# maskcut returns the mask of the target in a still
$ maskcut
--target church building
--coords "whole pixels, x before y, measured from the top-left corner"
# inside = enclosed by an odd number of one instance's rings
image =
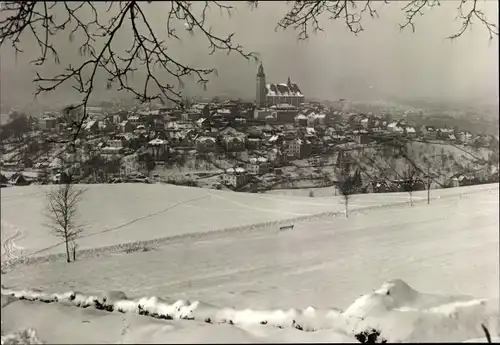
[[[262,108],[274,105],[287,104],[297,107],[306,100],[304,96],[296,83],[292,83],[289,76],[287,83],[271,84],[266,84],[266,79],[262,63],[258,69],[256,87],[256,104],[257,108]]]

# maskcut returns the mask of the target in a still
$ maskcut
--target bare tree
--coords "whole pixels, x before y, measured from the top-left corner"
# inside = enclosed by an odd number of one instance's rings
[[[426,180],[427,198],[427,203],[430,204],[430,191],[433,181],[437,184],[442,187],[445,185],[438,180],[448,177],[445,175],[450,173],[450,164],[448,164],[453,158],[452,154],[447,154],[442,150],[441,153],[437,155],[426,155],[424,154],[421,160],[426,168],[425,176]]]
[[[351,157],[344,153],[339,153],[343,155],[340,160],[340,165],[337,171],[337,185],[340,193],[344,199],[345,211],[346,219],[348,216],[348,203],[351,195],[357,192],[355,175],[357,174],[352,174],[352,162]]]
[[[414,191],[418,190],[417,185],[420,180],[418,179],[417,174],[417,170],[411,167],[409,167],[407,171],[404,174],[404,178],[402,182],[402,186],[404,191],[408,193],[409,193],[410,199],[410,205],[413,206],[413,200],[412,196]]]
[[[199,68],[182,63],[168,50],[168,41],[181,41],[181,27],[191,34],[201,35],[208,43],[210,55],[216,52],[236,53],[246,59],[258,59],[258,54],[245,51],[242,46],[234,42],[234,33],[224,36],[215,35],[208,23],[209,14],[213,8],[230,15],[235,11],[231,5],[216,1],[165,1],[166,38],[162,39],[150,22],[145,8],[151,5],[152,1],[142,2],[131,0],[99,3],[88,1],[3,1],[0,10],[0,46],[9,41],[16,52],[22,53],[21,43],[27,34],[34,37],[39,49],[38,56],[31,62],[36,66],[44,65],[51,55],[56,64],[62,62],[53,42],[60,39],[60,33],[69,33],[69,40],[74,41],[76,37],[82,37],[78,50],[84,61],[68,64],[64,72],[57,75],[42,76],[38,73],[34,81],[37,86],[36,95],[70,85],[82,95],[81,103],[72,105],[70,110],[82,110],[83,114],[71,122],[72,140],[76,140],[87,117],[86,106],[95,89],[97,73],[106,75],[107,87],[131,93],[144,103],[158,98],[162,102],[169,100],[183,106],[185,97],[181,94],[185,77],[195,77],[200,85],[206,87],[209,76],[218,73],[214,68]],[[350,32],[356,35],[363,31],[363,17],[367,15],[372,18],[379,17],[377,12],[373,7],[375,0],[356,1],[352,0],[316,1],[288,1],[289,8],[275,28],[298,30],[298,39],[307,40],[311,32],[322,31],[321,20],[342,20]],[[481,23],[488,31],[490,38],[498,35],[497,27],[487,19],[477,0],[461,0],[457,7],[457,17],[463,22],[460,30],[447,38],[453,39],[458,38],[475,22]],[[415,19],[430,9],[440,5],[440,0],[406,0],[402,5],[403,21],[400,25],[401,31],[410,28],[415,31]],[[131,46],[123,52],[116,51],[114,44],[118,35],[124,33],[131,37]],[[140,69],[146,72],[144,86],[141,90],[133,87],[128,83],[135,72]],[[247,1],[252,8],[259,8],[259,1]],[[162,71],[172,78],[159,78],[157,71]],[[177,86],[168,80],[177,80]]]
[[[76,250],[75,240],[79,237],[80,233],[84,230],[83,224],[79,222],[78,204],[82,199],[85,190],[78,187],[70,181],[59,185],[47,194],[48,204],[47,209],[49,222],[46,226],[50,228],[54,236],[62,238],[65,244],[67,263],[71,262],[70,249],[70,243],[73,244],[73,250]],[[73,252],[73,257],[77,256]]]

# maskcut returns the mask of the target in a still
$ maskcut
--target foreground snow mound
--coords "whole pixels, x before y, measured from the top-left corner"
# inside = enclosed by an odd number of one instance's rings
[[[1,345],[15,345],[20,344],[18,345],[37,344],[44,344],[38,338],[34,329],[28,329],[9,334],[5,336],[1,335]]]
[[[420,293],[401,280],[393,280],[387,282],[379,289],[356,300],[343,314],[355,334],[367,329],[377,329],[383,338],[390,342],[423,342],[432,341],[439,342],[462,341],[473,338],[484,338],[485,335],[481,325],[487,327],[493,336],[500,334],[500,322],[498,306],[498,301],[487,301],[465,296],[448,296]]]
[[[283,341],[283,334],[275,333],[288,329],[287,337],[293,335],[288,331],[299,332],[302,341],[334,341],[331,339],[354,340],[365,342],[376,334],[376,342],[445,342],[466,341],[470,339],[485,339],[483,326],[487,328],[492,338],[500,337],[500,320],[498,306],[498,301],[487,301],[465,296],[449,296],[420,293],[401,280],[393,280],[385,283],[377,290],[358,299],[344,311],[333,309],[318,309],[311,307],[305,309],[273,310],[263,310],[220,308],[198,301],[181,300],[171,301],[156,297],[144,297],[137,299],[128,299],[124,293],[119,291],[112,291],[101,294],[87,295],[77,292],[69,292],[61,294],[47,294],[40,291],[15,291],[3,288],[1,293],[20,299],[49,303],[56,302],[83,308],[92,307],[110,312],[130,313],[147,316],[158,319],[186,321],[191,320],[204,329],[196,335],[201,337],[207,342],[227,342],[231,336],[227,339],[216,330],[229,329],[232,335],[244,330],[245,335],[237,338],[252,342],[256,340]],[[144,338],[144,334],[152,335],[146,342],[162,338],[168,332],[173,332],[172,326],[160,328],[148,324],[127,335],[130,341]],[[197,338],[184,339],[190,331],[177,328],[175,339],[191,342],[202,341]],[[148,326],[155,328],[155,335],[150,334]],[[227,328],[223,325],[238,327],[237,329]]]

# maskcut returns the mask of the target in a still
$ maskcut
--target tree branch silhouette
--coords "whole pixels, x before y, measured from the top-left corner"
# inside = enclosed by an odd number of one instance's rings
[[[210,8],[214,7],[230,15],[234,7],[215,1],[205,1],[201,13],[195,13],[192,1],[170,1],[168,13],[166,17],[167,39],[163,41],[151,26],[143,8],[145,4],[137,1],[123,1],[110,3],[105,12],[114,14],[107,23],[102,20],[102,14],[91,1],[75,2],[62,1],[49,3],[45,1],[7,1],[1,10],[0,31],[1,44],[10,41],[14,50],[20,53],[21,34],[30,32],[37,42],[40,50],[37,58],[30,62],[38,66],[43,65],[51,52],[57,65],[61,62],[54,44],[54,36],[70,28],[69,40],[73,41],[76,33],[83,34],[84,39],[78,50],[80,55],[86,58],[84,62],[75,66],[69,64],[65,71],[55,76],[43,77],[38,72],[34,81],[37,86],[35,96],[45,92],[53,91],[68,83],[72,83],[72,88],[82,95],[82,101],[69,107],[76,110],[81,107],[83,114],[80,119],[69,123],[74,141],[78,137],[88,116],[86,108],[95,86],[95,78],[98,73],[104,73],[107,77],[107,89],[118,86],[118,91],[129,91],[141,102],[148,102],[156,99],[173,101],[182,107],[181,89],[184,87],[183,78],[194,76],[205,89],[211,74],[218,74],[214,68],[201,68],[193,67],[176,60],[168,50],[167,40],[181,40],[174,25],[181,23],[191,35],[195,33],[203,36],[209,43],[209,56],[220,50],[229,54],[234,52],[246,59],[256,58],[254,53],[244,51],[241,45],[233,43],[234,32],[227,36],[219,36],[213,33],[207,22],[207,13]],[[115,52],[112,46],[119,31],[125,31],[125,21],[131,24],[132,46],[122,54]],[[130,85],[128,81],[131,75],[140,67],[147,72],[143,88],[139,90]],[[157,76],[157,71],[164,71],[178,81],[178,85],[167,84]],[[52,13],[58,5],[67,17],[63,20]],[[92,12],[91,19],[84,20],[83,9]],[[154,86],[159,92],[153,92],[150,86]],[[104,39],[101,49],[98,43]]]

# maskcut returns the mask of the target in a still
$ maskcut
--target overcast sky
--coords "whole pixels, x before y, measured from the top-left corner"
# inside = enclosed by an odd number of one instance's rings
[[[346,29],[342,22],[322,21],[325,32],[314,35],[306,42],[297,42],[294,30],[274,32],[276,23],[286,11],[286,4],[278,2],[261,3],[257,10],[251,11],[245,3],[233,3],[237,10],[230,19],[215,12],[209,17],[215,32],[222,35],[235,32],[234,40],[244,46],[246,50],[258,52],[262,58],[268,82],[285,82],[289,76],[297,83],[306,96],[332,100],[342,98],[357,100],[389,98],[393,96],[410,99],[494,100],[498,98],[498,37],[489,42],[487,30],[478,23],[456,40],[450,41],[445,38],[460,29],[461,21],[455,20],[457,1],[443,1],[443,5],[426,12],[425,16],[416,18],[416,32],[400,32],[398,25],[405,19],[400,9],[405,3],[401,1],[388,5],[375,3],[380,15],[379,19],[364,18],[364,31],[356,37]],[[188,82],[185,90],[188,94],[210,97],[220,93],[250,99],[255,98],[255,77],[257,66],[236,55],[217,54],[209,58],[206,40],[201,35],[185,36],[181,43],[171,42],[168,50],[179,60],[199,67],[216,67],[219,71],[218,77],[213,76],[206,92]],[[35,87],[32,81],[35,69],[27,64],[35,50],[34,41],[26,37],[25,53],[18,55],[17,62],[9,45],[1,46],[1,90],[2,103],[20,106],[31,103]],[[61,65],[55,68],[52,63],[39,69],[40,73],[47,76],[70,63],[78,60],[75,43],[70,44],[65,33],[58,46],[61,56]],[[150,21],[160,37],[164,34],[166,3],[144,4]],[[40,99],[43,103],[54,102],[60,104],[74,102],[76,96],[68,86]],[[497,23],[498,11],[497,2],[480,0],[479,4],[484,10],[491,21]],[[131,44],[128,33],[124,33],[117,38],[116,49],[122,49]],[[104,99],[114,95],[104,89],[105,83],[101,80],[96,90],[96,98]]]

